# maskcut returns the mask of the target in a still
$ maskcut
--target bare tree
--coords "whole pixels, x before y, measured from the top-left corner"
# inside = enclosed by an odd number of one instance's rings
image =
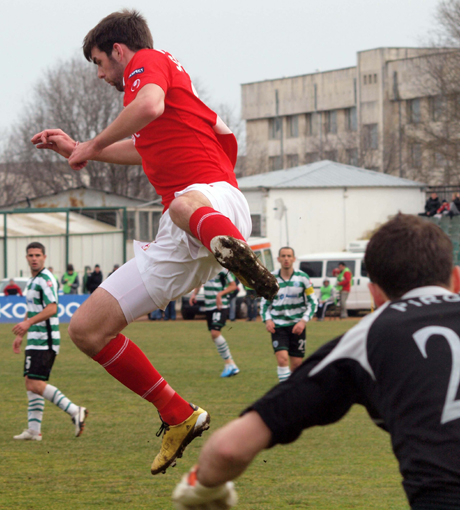
[[[25,108],[21,119],[13,129],[0,158],[4,163],[3,170],[8,172],[9,182],[13,179],[20,195],[35,196],[55,192],[72,187],[83,185],[93,188],[146,199],[151,199],[156,196],[140,166],[122,166],[99,162],[90,162],[82,172],[74,172],[61,157],[50,151],[37,150],[30,142],[32,135],[48,127],[59,127],[76,140],[86,140],[92,138],[114,120],[123,107],[122,96],[113,89],[100,83],[94,68],[81,58],[76,57],[59,64],[46,72],[43,78],[36,84],[30,102]],[[4,192],[0,202],[9,203],[9,199]],[[15,174],[10,170],[15,167]]]

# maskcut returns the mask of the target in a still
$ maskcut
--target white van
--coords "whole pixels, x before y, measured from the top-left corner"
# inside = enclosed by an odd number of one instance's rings
[[[323,253],[299,256],[296,262],[298,268],[308,274],[319,298],[319,290],[323,283],[324,279],[328,279],[334,287],[337,278],[333,276],[333,270],[338,267],[339,262],[344,262],[353,274],[353,284],[347,302],[347,309],[352,311],[365,310],[369,310],[373,308],[372,299],[368,287],[369,280],[364,263],[364,252],[348,252]]]

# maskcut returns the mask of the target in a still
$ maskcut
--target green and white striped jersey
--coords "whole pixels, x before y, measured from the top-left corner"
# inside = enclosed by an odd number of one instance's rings
[[[280,276],[280,271],[271,273],[276,276],[279,286],[279,290],[273,301],[268,301],[263,298],[261,300],[261,313],[263,321],[271,320],[275,323],[275,327],[283,327],[292,326],[301,320],[309,321],[313,317],[317,307],[317,299],[312,285],[307,274],[302,271],[294,271],[290,279],[286,281]]]
[[[57,293],[58,289],[57,281],[53,275],[48,269],[44,268],[39,274],[29,280],[26,286],[25,293],[27,305],[27,318],[33,317],[43,310],[46,306],[52,303],[58,303]],[[26,349],[46,350],[52,348],[57,353],[59,352],[60,342],[59,320],[57,312],[55,315],[46,320],[33,325],[29,328],[27,336],[27,344]]]
[[[204,288],[205,307],[205,311],[209,311],[217,309],[216,298],[217,294],[229,286],[231,282],[235,281],[235,278],[233,274],[225,270],[219,273],[215,278],[205,283]],[[222,295],[222,308],[229,308],[229,301],[228,294]]]

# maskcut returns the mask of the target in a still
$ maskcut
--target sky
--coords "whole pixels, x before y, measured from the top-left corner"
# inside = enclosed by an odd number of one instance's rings
[[[206,92],[214,104],[227,104],[239,115],[241,84],[351,66],[355,65],[357,51],[386,46],[419,46],[426,40],[435,23],[434,19],[438,0],[235,0],[228,1],[216,0],[127,0],[123,2],[102,0],[48,0],[44,3],[27,0],[0,0],[2,7],[0,19],[0,42],[4,52],[2,79],[0,83],[0,141],[5,139],[9,130],[20,117],[36,83],[42,78],[45,70],[81,53],[82,41],[87,32],[108,14],[121,8],[136,8],[146,17],[153,35],[155,47],[172,53]]]

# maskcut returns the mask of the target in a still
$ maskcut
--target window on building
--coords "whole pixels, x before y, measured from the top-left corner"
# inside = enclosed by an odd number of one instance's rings
[[[374,74],[374,83],[377,83],[377,74]]]
[[[363,80],[364,85],[368,84],[367,83],[367,75],[364,75]]]
[[[434,154],[433,160],[433,164],[436,168],[440,168],[445,167],[447,162],[446,159],[444,152],[439,151],[435,151]]]
[[[269,158],[269,171],[273,171],[282,169],[282,165],[281,156],[272,156],[270,157]]]
[[[261,237],[262,235],[262,224],[261,215],[259,214],[251,214],[252,225],[252,229],[251,236]]]
[[[351,149],[347,149],[347,163],[350,165],[354,166],[358,166],[359,164],[358,148],[353,148]]]
[[[270,118],[269,121],[269,139],[280,139],[281,137],[281,125],[282,119],[280,118]]]
[[[418,97],[417,99],[413,99],[408,101],[407,104],[407,110],[408,122],[411,123],[420,123],[421,121],[421,101]]]
[[[288,153],[286,162],[287,164],[287,168],[291,168],[299,166],[299,158],[298,154],[289,154]]]
[[[326,133],[334,134],[337,133],[337,112],[336,110],[333,110],[325,112],[325,127]]]
[[[305,164],[308,164],[313,163],[317,161],[319,161],[319,152],[310,152],[305,154]]]
[[[348,108],[344,110],[345,112],[345,129],[348,131],[357,131],[357,111],[356,107],[351,107],[353,108]]]
[[[439,121],[442,119],[444,108],[445,101],[443,96],[433,96],[429,98],[429,105],[430,117],[431,121]]]
[[[297,138],[299,135],[299,117],[298,115],[294,115],[292,116],[288,116],[286,120],[287,120],[287,136],[290,138]]]
[[[306,115],[306,136],[317,136],[318,132],[318,114],[314,113],[309,113],[307,114]]]
[[[410,148],[411,166],[414,168],[421,168],[422,166],[422,145],[419,143],[413,143]]]
[[[363,126],[363,145],[365,150],[374,149],[378,149],[378,124],[367,124]]]
[[[332,150],[328,151],[325,151],[324,155],[326,160],[334,161],[338,161],[338,154],[337,150]]]

